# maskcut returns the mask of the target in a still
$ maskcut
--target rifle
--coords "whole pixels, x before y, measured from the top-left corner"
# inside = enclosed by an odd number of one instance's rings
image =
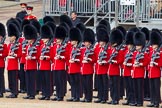
[[[54,38],[51,38],[48,42],[46,46],[47,47],[42,48],[41,52],[41,56],[43,56],[50,51],[50,47],[54,40]]]
[[[132,59],[133,57],[132,58],[133,54],[134,50],[135,52],[136,47],[134,46],[130,51],[127,55],[126,53],[125,60],[125,61],[123,62],[128,63],[128,61]]]
[[[125,46],[125,41],[123,41],[116,49],[116,51],[112,54],[111,55],[109,61],[108,59],[108,63],[112,63],[112,60],[117,56],[119,52],[123,47],[124,44]]]
[[[154,63],[156,59],[160,58],[160,51],[162,47],[162,43],[153,55],[152,53],[151,62]]]
[[[80,48],[82,47],[82,42],[80,42],[77,46],[75,50],[73,48],[72,55],[72,59],[75,60],[77,58],[75,57],[81,54],[80,52]]]
[[[63,42],[62,41],[61,45],[57,50],[57,55],[61,55],[61,53],[65,52],[65,48],[69,39],[67,38],[69,37],[65,38]]]
[[[138,55],[137,53],[135,60],[136,59],[137,64],[139,64],[139,61],[144,58],[144,54],[149,46],[150,46],[150,40],[141,51]]]
[[[33,53],[36,53],[36,47],[38,43],[41,39],[41,37],[38,37],[34,42],[30,48],[28,49],[29,55],[30,56],[32,56]]]
[[[6,37],[3,37],[0,42],[0,51],[4,50],[3,49],[3,45],[5,41]]]
[[[94,49],[95,43],[91,45],[90,48],[86,48],[85,55],[86,58],[90,57],[89,56],[94,54]]]
[[[18,48],[19,42],[19,37],[14,44],[15,45],[12,45],[10,49],[12,53],[13,52],[14,53],[19,47]]]
[[[107,53],[108,45],[110,44],[107,43],[104,47],[103,51],[101,53],[100,51],[99,58],[99,62],[102,62],[103,60],[103,59],[107,58]]]

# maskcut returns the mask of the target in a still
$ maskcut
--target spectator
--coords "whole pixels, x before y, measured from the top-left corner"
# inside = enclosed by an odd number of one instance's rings
[[[71,14],[71,19],[74,27],[79,23],[81,22],[79,18],[77,18],[77,14],[76,11],[73,11]]]
[[[27,14],[26,10],[27,4],[25,3],[21,3],[20,5],[22,10],[16,14],[16,18],[20,18],[22,21],[24,18]]]

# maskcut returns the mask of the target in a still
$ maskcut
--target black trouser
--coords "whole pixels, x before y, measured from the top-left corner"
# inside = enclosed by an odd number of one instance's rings
[[[42,91],[42,87],[41,82],[42,79],[41,78],[40,70],[37,70],[36,73],[36,91]]]
[[[99,99],[104,101],[107,100],[108,100],[108,78],[107,74],[100,74],[102,75],[97,75],[97,79],[98,89],[98,97]]]
[[[90,75],[82,75],[82,82],[83,92],[85,96],[85,99],[90,100],[92,100],[93,92],[93,74],[88,74]]]
[[[71,97],[75,99],[79,99],[80,97],[80,73],[77,73],[73,74],[69,74],[71,86]]]
[[[144,98],[150,98],[150,89],[149,84],[148,71],[146,71],[146,77],[144,79]]]
[[[5,92],[5,88],[4,77],[4,68],[0,68],[0,93],[4,93]]]
[[[10,87],[9,87],[11,91],[11,93],[15,94],[13,95],[18,95],[18,70],[8,70],[8,80]]]
[[[42,87],[42,94],[43,96],[50,97],[52,93],[52,89],[51,78],[51,71],[49,70],[44,71],[46,70],[40,70],[41,83]]]
[[[26,73],[26,81],[27,95],[30,96],[35,96],[36,94],[36,70],[27,70]]]
[[[65,73],[66,75],[65,70],[55,70],[54,72],[55,76],[54,81],[55,79],[56,91],[56,96],[59,98],[63,98],[65,94],[65,80],[66,78]]]
[[[96,89],[98,88],[97,85],[98,87],[97,80],[97,76],[98,75],[94,74],[94,89],[98,90]]]
[[[119,89],[120,85],[119,87],[120,81],[120,76],[110,76],[110,95],[112,99],[112,101],[119,101],[119,96],[120,92],[119,94],[120,90]]]
[[[20,90],[26,90],[26,86],[25,77],[24,64],[21,63],[20,66],[19,76],[20,84]]]
[[[134,93],[133,82],[133,78],[132,80],[131,76],[126,76],[128,77],[124,77],[125,84],[127,97],[127,102],[130,103],[134,103],[135,101]]]
[[[161,82],[160,78],[151,78],[150,81],[150,92],[151,96],[150,94],[151,98],[151,103],[155,104],[156,105],[160,105],[158,104],[162,102],[161,101],[160,90]]]
[[[144,93],[143,89],[144,85],[143,87],[144,83],[144,78],[134,78],[133,81],[134,85],[133,83],[134,87],[135,95],[135,100],[137,104],[142,104],[143,106],[143,91]]]

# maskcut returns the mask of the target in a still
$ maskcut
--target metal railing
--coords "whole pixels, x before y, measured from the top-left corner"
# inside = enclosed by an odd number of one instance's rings
[[[152,19],[161,19],[162,17],[162,0],[136,0],[136,5],[120,5],[120,0],[45,0],[43,1],[44,9],[44,15],[55,16],[59,16],[64,13],[68,14],[69,16],[71,11],[75,11],[77,12],[79,17],[88,17],[87,21],[84,22],[86,23],[92,19],[94,19],[94,22],[95,24],[98,20],[99,19],[107,18],[109,21],[110,22],[115,19],[116,16],[115,16],[117,12],[117,15],[118,21],[122,23],[131,22],[135,23],[141,21],[148,21],[148,22]],[[115,8],[118,7],[118,9]]]

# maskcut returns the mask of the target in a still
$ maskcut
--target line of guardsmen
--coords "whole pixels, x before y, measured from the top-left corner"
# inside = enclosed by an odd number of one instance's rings
[[[119,104],[120,97],[122,93],[120,92],[121,84],[121,79],[124,77],[127,101],[122,105],[139,106],[143,106],[144,86],[144,81],[145,77],[149,77],[149,83],[150,99],[150,103],[147,107],[158,107],[161,101],[160,92],[160,84],[162,60],[162,55],[161,51],[162,43],[162,34],[158,29],[154,29],[150,32],[147,28],[130,28],[127,32],[121,25],[110,31],[110,25],[108,21],[104,19],[100,21],[96,29],[96,39],[95,34],[91,29],[87,28],[81,23],[77,24],[77,26],[73,27],[71,20],[67,15],[60,15],[60,23],[57,27],[53,18],[47,16],[43,18],[44,24],[41,26],[37,20],[24,20],[22,21],[15,18],[9,19],[6,24],[10,42],[8,45],[4,43],[6,36],[5,26],[0,22],[0,97],[3,97],[3,93],[5,93],[4,80],[4,69],[8,69],[8,75],[9,87],[11,94],[6,98],[17,98],[19,85],[18,82],[18,77],[20,80],[20,93],[28,93],[23,99],[34,99],[38,91],[42,91],[42,96],[38,98],[41,100],[50,100],[50,98],[53,94],[53,86],[56,86],[56,97],[51,99],[54,101],[63,101],[66,94],[67,82],[68,80],[71,87],[71,98],[67,99],[67,101],[78,102],[92,102],[93,95],[93,75],[95,74],[97,89],[98,93],[97,100],[93,101],[96,103],[106,103],[109,98],[108,93],[110,89],[110,96],[112,100],[107,103],[110,104],[115,105]],[[80,99],[84,94],[84,99],[80,101]],[[5,65],[5,60],[7,61],[7,65]]]

